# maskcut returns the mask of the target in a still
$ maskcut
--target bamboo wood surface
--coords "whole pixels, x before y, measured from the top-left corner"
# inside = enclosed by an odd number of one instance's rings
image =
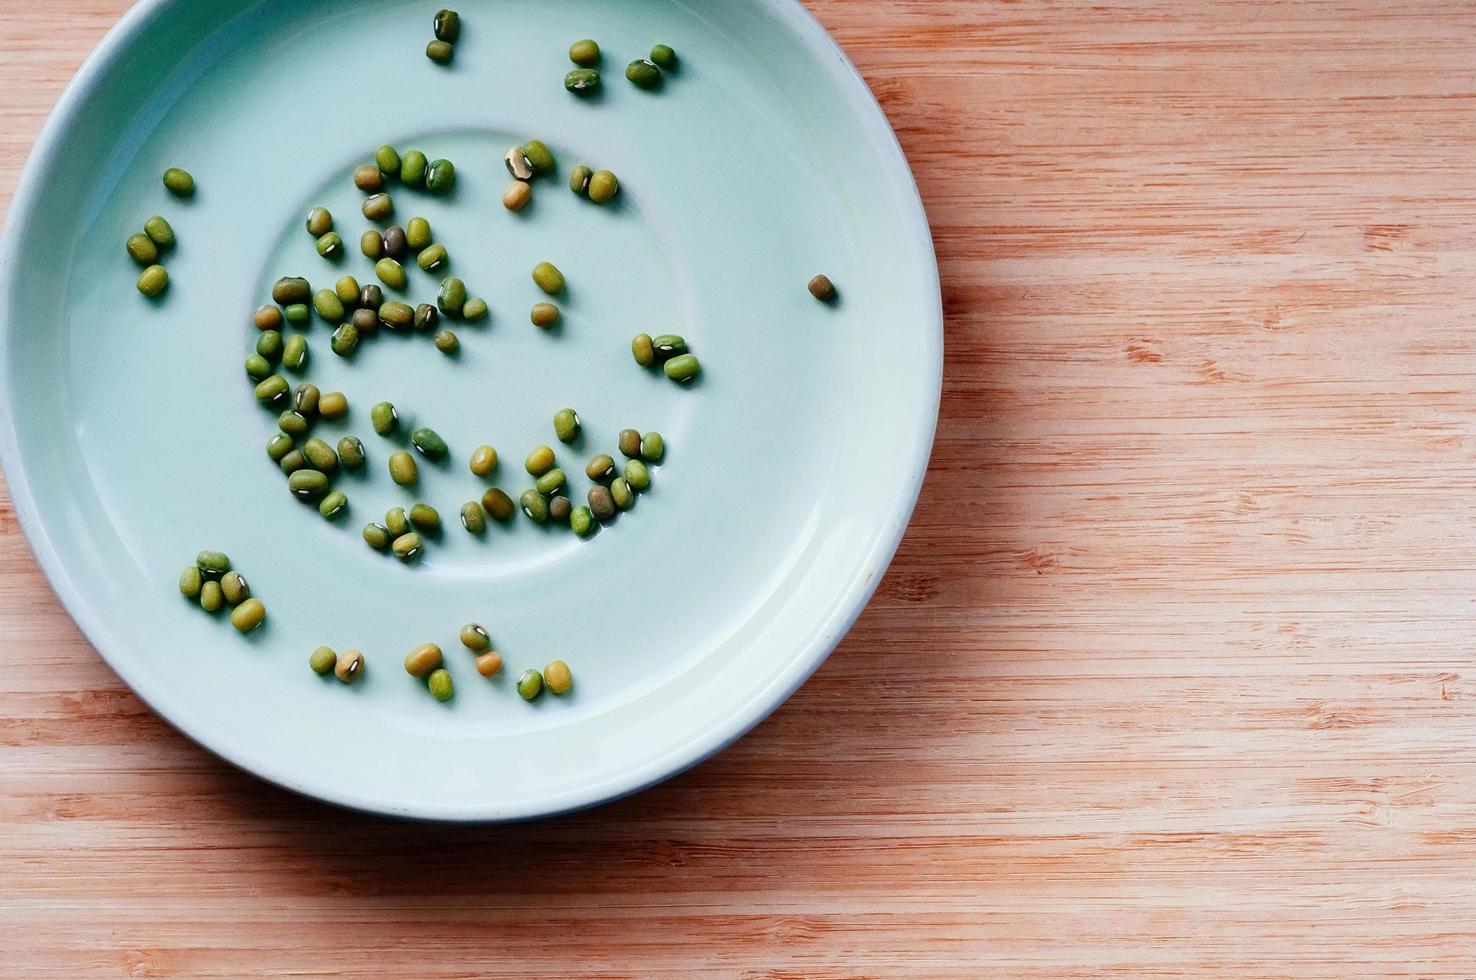
[[[1476,5],[1459,2],[810,0],[873,87],[909,153],[934,227],[947,311],[946,381],[933,464],[911,529],[877,596],[838,652],[784,708],[728,752],[663,786],[602,809],[534,825],[481,829],[414,826],[340,812],[274,789],[217,761],[155,718],[96,657],[50,593],[0,493],[0,971],[6,977],[107,975],[938,976],[1476,974],[1476,671],[1472,671],[1476,535],[1471,495],[1476,397],[1476,125]],[[0,0],[0,207],[58,93],[125,0]]]

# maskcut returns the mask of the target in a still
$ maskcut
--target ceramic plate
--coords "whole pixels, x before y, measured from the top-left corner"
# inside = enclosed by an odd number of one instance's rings
[[[25,530],[54,588],[105,659],[151,707],[215,753],[280,785],[354,808],[442,820],[515,820],[594,804],[657,782],[721,749],[782,702],[838,643],[874,589],[905,528],[929,454],[941,380],[941,316],[937,275],[924,214],[902,153],[866,86],[822,29],[793,1],[461,2],[463,34],[449,69],[425,58],[436,2],[159,0],[134,7],[86,64],[43,133],[12,205],[0,267],[3,344],[0,457]],[[350,398],[351,414],[315,434],[363,438],[370,465],[339,480],[351,512],[335,524],[292,498],[264,449],[276,416],[258,407],[241,365],[256,339],[250,316],[279,276],[374,279],[356,244],[367,226],[350,172],[384,142],[456,163],[457,188],[445,198],[392,185],[399,222],[423,214],[452,255],[451,268],[493,311],[482,324],[454,323],[462,353],[447,358],[422,334],[378,334],[345,360],[329,352],[329,327],[313,322],[306,379]],[[521,464],[530,447],[551,443],[582,499],[584,462],[627,427],[664,432],[668,452],[636,506],[587,540],[521,518],[474,538],[457,525],[457,510],[495,483],[515,497],[532,483]],[[176,576],[202,547],[227,551],[270,610],[267,626],[245,638],[177,594]],[[447,465],[424,464],[413,492],[391,484],[385,459],[405,442],[374,435],[368,409],[382,399],[398,405],[404,427],[433,426],[453,449]],[[421,499],[438,507],[448,527],[409,568],[364,545],[361,525]],[[174,224],[179,244],[164,259],[173,282],[160,302],[142,298],[124,240],[156,212]],[[560,168],[519,215],[501,208],[506,148],[535,136],[550,145]],[[684,334],[705,370],[688,388],[633,363],[629,341],[637,332]],[[401,668],[406,651],[429,640],[444,646],[457,695],[442,705]],[[559,330],[531,327],[532,266],[551,260],[569,280]],[[582,99],[563,90],[570,41],[594,36],[604,49],[604,92]],[[513,690],[518,673],[557,658],[572,665],[574,692],[525,704]],[[313,676],[305,660],[318,644],[365,651],[367,674],[353,687]],[[508,664],[500,678],[482,679],[456,635],[466,621],[485,623]],[[623,193],[604,208],[571,194],[566,175],[579,162],[618,173]],[[662,41],[682,58],[659,92],[635,89],[622,70]],[[330,208],[351,253],[336,263],[317,256],[303,218],[314,204]],[[551,415],[566,405],[583,415],[583,438],[566,448],[553,437]],[[159,176],[170,165],[191,170],[199,191],[189,202],[169,197]],[[465,461],[479,443],[496,445],[503,458],[493,480],[475,478]],[[410,302],[434,301],[439,278],[410,264]],[[824,306],[805,290],[817,271],[838,283],[840,302]]]

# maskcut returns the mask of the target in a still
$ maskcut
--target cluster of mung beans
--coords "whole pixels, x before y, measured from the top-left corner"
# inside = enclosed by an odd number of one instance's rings
[[[131,235],[126,242],[126,249],[131,258],[144,267],[135,284],[140,293],[151,298],[160,296],[169,285],[169,276],[166,268],[158,262],[162,251],[172,248],[176,242],[175,232],[167,220],[159,215],[153,215],[145,222],[142,232]],[[184,199],[193,196],[195,189],[194,179],[188,172],[178,168],[168,168],[162,178],[165,188],[176,197]]]
[[[632,355],[637,364],[643,367],[650,367],[660,364],[668,378],[680,384],[690,383],[702,370],[698,358],[689,352],[685,339],[679,335],[665,334],[654,337],[646,333],[639,333],[633,339],[631,345]]]
[[[232,607],[230,618],[232,626],[241,633],[249,633],[262,625],[266,618],[266,609],[263,603],[253,596],[247,580],[237,571],[233,570],[229,557],[221,551],[205,550],[198,553],[195,562],[184,569],[179,576],[179,592],[188,599],[197,601],[202,609],[213,614],[228,606]]]
[[[577,67],[566,74],[563,84],[567,90],[578,95],[592,94],[600,88],[602,79],[598,66],[602,58],[600,47],[594,39],[580,39],[569,47],[569,58]],[[669,45],[659,44],[652,48],[648,58],[631,61],[625,71],[626,78],[639,89],[650,90],[660,87],[663,81],[663,72],[673,72],[677,66],[677,55]]]
[[[454,696],[454,681],[446,666],[442,647],[432,642],[415,647],[404,659],[404,668],[411,677],[425,681],[429,692],[437,701],[446,702]],[[527,701],[536,700],[545,688],[561,697],[572,689],[573,679],[568,665],[561,660],[553,660],[541,672],[530,668],[522,674],[517,684],[518,693]],[[476,656],[476,670],[482,677],[495,677],[503,668],[503,657],[492,648],[489,632],[480,624],[470,623],[462,627],[459,636],[461,643]],[[310,661],[315,671],[319,667]]]
[[[436,13],[433,22],[434,39],[427,44],[426,56],[435,63],[443,65],[450,64],[454,56],[454,47],[460,36],[460,20],[458,12],[447,9],[442,9]]]
[[[324,677],[331,672],[343,684],[352,684],[363,674],[366,667],[366,660],[362,652],[352,648],[339,653],[327,646],[318,646],[310,656],[309,664],[314,673]]]
[[[502,203],[509,211],[521,211],[532,199],[534,178],[553,173],[557,166],[552,153],[541,140],[531,140],[507,151],[504,157],[506,167],[513,180],[502,196]],[[620,188],[619,180],[613,172],[608,170],[595,170],[584,164],[578,164],[571,172],[568,185],[572,193],[602,205],[614,199]]]
[[[607,453],[595,454],[585,466],[585,475],[594,485],[586,493],[587,505],[574,506],[566,494],[567,476],[558,465],[555,451],[545,444],[534,448],[525,458],[525,469],[535,480],[535,486],[520,494],[519,505],[526,517],[540,525],[548,523],[567,524],[580,538],[589,535],[598,523],[611,522],[619,513],[634,507],[636,495],[651,488],[651,476],[648,464],[657,464],[665,454],[664,440],[659,432],[641,433],[634,429],[624,429],[618,434],[617,447],[628,460],[618,472],[613,457]],[[571,445],[578,437],[582,428],[578,413],[566,407],[554,415],[554,431],[561,442]]]

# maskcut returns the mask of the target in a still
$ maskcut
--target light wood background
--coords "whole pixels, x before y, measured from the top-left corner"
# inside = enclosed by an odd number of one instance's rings
[[[1476,461],[1476,6],[1468,2],[1133,2],[813,0],[810,5],[862,69],[908,149],[934,227],[947,309],[947,374],[934,462],[912,527],[878,595],[840,650],[797,696],[741,743],[695,771],[623,803],[543,824],[485,829],[426,828],[340,812],[271,788],[213,759],[150,714],[93,654],[50,593],[0,495],[0,972],[6,976],[511,975],[947,976],[1476,974]],[[4,205],[45,112],[125,0],[0,0],[0,205]]]

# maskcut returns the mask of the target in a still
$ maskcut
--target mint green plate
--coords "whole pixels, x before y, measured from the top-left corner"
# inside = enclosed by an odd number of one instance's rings
[[[521,819],[594,804],[657,782],[724,747],[782,702],[838,643],[873,591],[905,528],[929,455],[941,380],[941,306],[927,223],[902,153],[866,86],[824,31],[793,1],[466,2],[454,67],[441,69],[423,56],[437,3],[322,0],[147,0],[131,10],[85,65],[43,132],[15,197],[0,258],[0,460],[32,547],[60,597],[108,663],[157,711],[213,752],[278,784],[350,807],[447,821]],[[422,335],[378,335],[349,362],[332,355],[322,321],[309,328],[311,381],[349,394],[351,415],[317,434],[363,438],[371,466],[342,480],[352,513],[336,525],[291,498],[263,448],[275,419],[256,405],[241,364],[256,336],[248,318],[279,275],[373,278],[356,245],[366,223],[349,172],[384,141],[456,162],[459,181],[449,198],[393,187],[399,221],[424,214],[453,256],[453,271],[492,306],[488,323],[456,325],[464,350],[448,360]],[[465,466],[471,449],[490,441],[504,457],[495,481],[515,497],[530,484],[520,462],[534,444],[552,443],[583,497],[583,462],[628,426],[665,433],[669,453],[634,509],[587,541],[519,519],[475,539],[456,525],[457,508],[486,488]],[[228,551],[270,610],[268,625],[246,639],[178,596],[175,577],[201,547]],[[391,485],[384,462],[396,445],[372,433],[367,409],[384,398],[449,440],[453,462],[426,466],[415,493]],[[424,499],[439,508],[449,527],[416,568],[366,548],[358,530],[390,507]],[[173,285],[158,304],[140,297],[123,241],[155,212],[171,220],[181,243],[166,259]],[[502,209],[504,149],[533,136],[547,141],[560,165],[521,215]],[[690,389],[634,365],[628,343],[637,331],[684,333],[706,368]],[[529,325],[532,265],[552,260],[569,278],[562,329],[547,334]],[[428,640],[444,646],[458,694],[441,705],[400,667],[405,652]],[[563,90],[569,42],[589,35],[605,49],[605,92],[585,101]],[[512,690],[518,673],[557,657],[574,669],[574,693],[527,705]],[[364,650],[368,673],[352,688],[311,675],[305,661],[317,644]],[[676,47],[682,64],[656,94],[634,89],[622,68],[660,41]],[[617,172],[624,191],[604,209],[568,192],[567,170],[580,161]],[[465,621],[485,623],[508,664],[500,678],[481,679],[456,634]],[[331,208],[351,254],[338,264],[317,257],[302,219],[318,203]],[[549,420],[564,405],[582,413],[586,434],[576,448],[558,447]],[[200,191],[189,203],[169,198],[158,179],[168,165],[193,171]],[[843,296],[834,308],[812,300],[805,284],[818,271],[832,276]],[[410,266],[412,302],[434,301],[437,278]]]

